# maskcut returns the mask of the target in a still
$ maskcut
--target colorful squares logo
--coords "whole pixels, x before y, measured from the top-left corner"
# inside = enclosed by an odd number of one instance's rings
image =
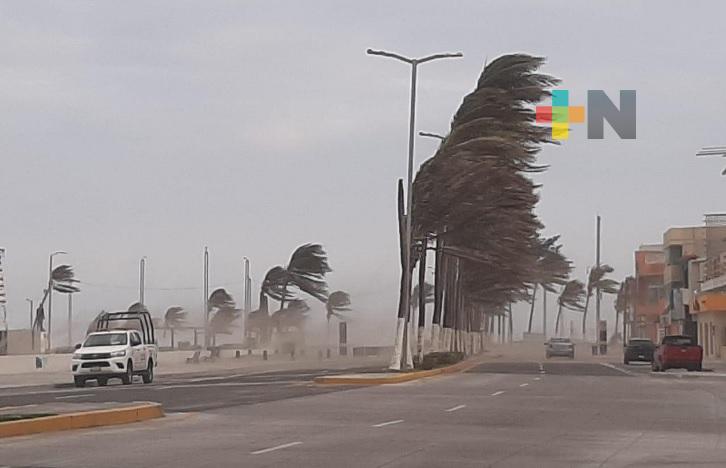
[[[569,136],[569,123],[584,123],[584,106],[569,106],[569,90],[552,90],[552,106],[536,106],[536,123],[542,123],[551,124],[552,139],[557,140],[566,140]]]

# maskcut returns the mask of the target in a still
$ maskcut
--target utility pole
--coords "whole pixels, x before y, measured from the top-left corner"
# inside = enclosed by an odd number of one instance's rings
[[[203,284],[204,304],[205,334],[204,343],[205,341],[205,348],[208,348],[210,343],[209,338],[210,333],[209,320],[209,309],[208,305],[209,295],[209,277],[208,266],[209,260],[208,247],[204,246],[204,274]]]
[[[413,197],[412,190],[413,176],[415,121],[417,74],[418,65],[438,59],[463,57],[462,53],[448,53],[436,54],[421,58],[410,58],[391,52],[368,49],[366,54],[381,56],[398,60],[411,65],[410,111],[409,116],[408,147],[407,188],[407,201],[405,211],[405,227],[403,247],[405,249],[403,257],[403,273],[402,278],[405,287],[401,291],[401,300],[402,306],[399,314],[403,311],[403,317],[398,317],[393,356],[389,367],[393,370],[400,370],[403,361],[406,367],[412,365],[412,358],[410,350],[410,339],[407,347],[405,338],[410,314],[411,285],[412,273],[411,263],[412,229],[412,201]]]
[[[600,354],[600,320],[601,292],[599,287],[596,287],[596,345],[598,350],[597,353]],[[600,257],[601,253],[601,219],[600,215],[597,215],[596,240],[596,266],[598,269],[601,265],[601,261]]]
[[[139,302],[143,307],[145,304],[145,276],[146,256],[144,256],[140,259],[139,282]]]

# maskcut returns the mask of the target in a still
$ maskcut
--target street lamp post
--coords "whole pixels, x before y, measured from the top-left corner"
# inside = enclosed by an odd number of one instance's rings
[[[247,341],[247,337],[248,333],[247,326],[248,315],[250,311],[251,307],[251,291],[250,268],[250,260],[247,256],[243,257],[244,267],[244,276],[243,280],[244,284],[244,295],[243,302],[244,300],[243,311],[243,343]]]
[[[33,300],[29,298],[24,299],[29,303],[30,328],[31,334],[31,351],[34,352],[35,350],[35,335],[33,325]]]
[[[405,222],[404,257],[404,280],[406,297],[402,297],[405,313],[402,321],[399,316],[394,352],[390,368],[394,370],[400,370],[404,336],[410,311],[411,256],[412,230],[412,218],[411,214],[414,152],[415,117],[417,74],[418,65],[439,59],[463,57],[463,53],[443,53],[430,55],[422,58],[409,58],[392,52],[368,49],[367,54],[395,59],[411,65],[410,113],[409,118],[409,128],[407,182],[407,197]],[[411,358],[410,353],[407,353],[406,359],[407,365]]]
[[[47,316],[48,324],[48,330],[47,347],[49,352],[52,348],[52,330],[51,326],[52,316],[52,304],[53,282],[52,273],[53,275],[53,257],[57,255],[68,254],[64,251],[57,251],[50,254],[49,259],[49,270],[48,293],[48,312]]]
[[[427,137],[441,140],[441,141],[445,140],[445,137],[439,134],[429,132],[425,132],[421,131],[417,134],[422,137]]]
[[[139,281],[139,302],[143,307],[145,304],[145,273],[146,261],[147,257],[143,256],[140,260]]]
[[[704,147],[696,153],[696,157],[705,156],[717,156],[726,157],[726,145],[720,145],[718,146],[706,146]],[[726,168],[722,170],[722,175],[726,175]]]

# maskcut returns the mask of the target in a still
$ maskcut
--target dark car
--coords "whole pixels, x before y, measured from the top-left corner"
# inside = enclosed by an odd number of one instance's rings
[[[652,362],[653,358],[653,354],[656,346],[650,339],[642,338],[631,338],[624,350],[624,364],[628,364],[632,361]]]
[[[569,357],[570,359],[574,359],[575,347],[574,343],[568,338],[552,338],[547,342],[545,343],[546,347],[546,358],[550,359],[549,358],[553,356],[558,356]]]

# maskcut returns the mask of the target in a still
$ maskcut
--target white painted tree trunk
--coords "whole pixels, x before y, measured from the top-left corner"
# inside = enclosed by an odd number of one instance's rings
[[[412,324],[410,320],[406,324],[408,339],[406,340],[405,355],[405,369],[413,369],[413,349],[412,344],[414,333],[413,335]]]
[[[401,369],[401,365],[405,328],[405,318],[402,317],[397,319],[397,324],[395,340],[393,353],[389,367],[389,369],[397,371]]]
[[[418,326],[417,329],[417,349],[418,363],[422,362],[423,357],[424,353],[424,327]]]
[[[439,324],[432,324],[431,335],[431,343],[432,351],[440,351],[440,335],[441,329]]]

